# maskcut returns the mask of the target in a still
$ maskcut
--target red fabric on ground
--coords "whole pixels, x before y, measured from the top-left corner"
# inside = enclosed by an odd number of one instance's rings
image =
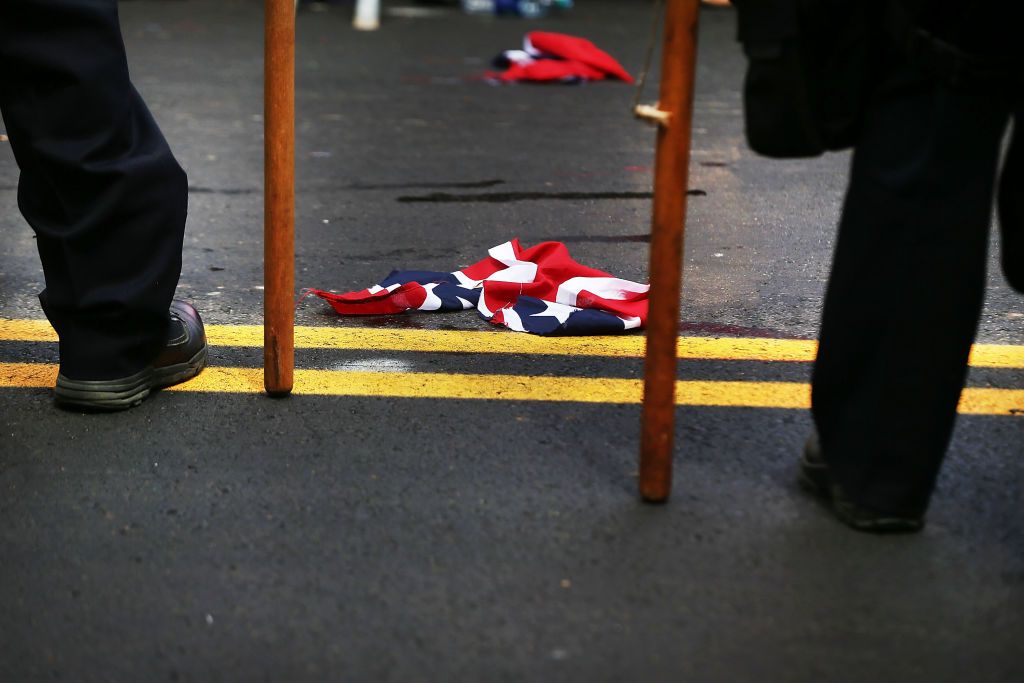
[[[503,54],[503,58],[511,62],[502,72],[488,72],[486,77],[502,82],[530,81],[535,82],[552,82],[599,81],[613,78],[632,84],[633,78],[615,59],[587,39],[560,33],[535,31],[526,34],[524,50],[512,50]]]
[[[527,81],[544,82],[569,80],[576,78],[595,81],[603,80],[607,77],[604,72],[577,61],[542,59],[526,64],[513,64],[503,72],[492,75],[503,82]]]
[[[587,39],[559,33],[535,31],[527,34],[527,40],[539,52],[586,65],[603,73],[631,84],[634,79],[612,56],[597,47],[594,43]]]

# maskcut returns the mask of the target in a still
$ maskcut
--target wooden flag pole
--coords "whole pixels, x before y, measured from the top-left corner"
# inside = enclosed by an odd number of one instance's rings
[[[668,117],[658,122],[650,262],[650,292],[646,351],[639,480],[640,495],[648,502],[663,502],[671,491],[678,334],[689,159],[690,151],[698,18],[698,0],[667,0],[661,74],[660,97],[657,109]]]
[[[264,380],[267,393],[272,396],[286,396],[291,392],[293,385],[294,351],[294,252],[295,47],[295,5],[293,0],[265,0],[265,67],[264,92],[265,200],[264,251]]]

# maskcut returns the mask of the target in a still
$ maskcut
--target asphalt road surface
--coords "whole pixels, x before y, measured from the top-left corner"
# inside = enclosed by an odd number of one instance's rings
[[[771,163],[744,149],[740,95],[742,64],[730,9],[702,12],[694,133],[690,207],[680,334],[696,338],[680,368],[675,492],[667,506],[646,506],[635,497],[641,335],[599,343],[534,344],[467,313],[342,319],[316,299],[299,305],[298,393],[281,401],[260,394],[259,326],[262,306],[262,2],[236,0],[138,1],[121,4],[132,74],[190,177],[191,195],[180,295],[195,302],[212,330],[211,367],[198,381],[117,416],[55,411],[49,389],[57,353],[35,298],[43,282],[32,238],[16,209],[17,170],[7,143],[0,140],[0,624],[0,681],[135,681],[1024,681],[1024,417],[1010,414],[1024,406],[1024,308],[993,265],[969,412],[961,416],[924,534],[880,539],[847,531],[795,486],[795,460],[810,426],[806,389],[848,156]],[[637,73],[641,70],[652,18],[650,3],[582,0],[569,15],[533,22],[466,17],[449,6],[388,2],[380,32],[353,32],[350,4],[304,5],[298,17],[298,139],[297,286],[346,291],[372,285],[396,267],[447,271],[474,262],[502,241],[562,240],[578,260],[628,279],[646,280],[653,132],[629,116],[634,90],[625,84],[493,87],[480,78],[490,59],[533,27],[585,35]]]

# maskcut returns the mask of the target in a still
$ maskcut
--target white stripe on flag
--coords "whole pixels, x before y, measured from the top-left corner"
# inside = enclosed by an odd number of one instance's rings
[[[540,57],[544,54],[542,52],[534,47],[531,40],[529,38],[529,33],[524,38],[523,44],[524,46],[524,52],[525,52],[534,57]]]
[[[511,330],[519,332],[526,332],[526,330],[519,315],[512,307],[501,309],[503,315],[505,325]]]
[[[573,277],[560,284],[557,292],[556,301],[561,304],[572,305],[577,305],[577,297],[581,291],[585,290],[601,298],[612,300],[624,300],[631,294],[649,292],[649,285],[645,285],[631,281],[610,277]]]
[[[473,289],[479,287],[482,281],[472,279],[467,276],[461,271],[456,271],[451,273],[456,279],[459,285],[466,288]]]
[[[504,264],[508,267],[498,271],[487,277],[484,281],[492,281],[522,283],[530,283],[536,279],[538,268],[537,263],[519,260],[516,255],[511,242],[507,242],[488,249],[488,255]]]
[[[489,256],[507,265],[512,265],[519,262],[516,256],[513,248],[511,242],[506,242],[489,249],[488,252]]]
[[[426,293],[426,297],[423,303],[419,306],[417,310],[426,311],[435,311],[440,309],[443,303],[441,299],[433,291],[438,283],[430,283],[423,286]]]
[[[579,308],[553,302],[542,300],[546,307],[544,311],[537,313],[531,314],[531,317],[549,316],[554,317],[558,320],[560,324],[565,324],[571,314],[580,310]]]
[[[478,300],[477,309],[478,311],[484,318],[489,320],[491,318],[495,315],[494,312],[490,311],[486,304],[485,300],[486,298],[483,292],[482,292]]]
[[[536,279],[538,266],[536,264],[525,262],[516,262],[516,264],[512,265],[489,276],[485,281],[520,283],[531,283]]]
[[[511,62],[522,65],[530,64],[536,61],[533,55],[524,50],[508,50],[503,53],[504,58]]]

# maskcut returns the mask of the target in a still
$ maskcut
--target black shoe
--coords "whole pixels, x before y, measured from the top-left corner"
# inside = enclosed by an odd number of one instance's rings
[[[110,380],[72,380],[59,373],[55,387],[56,401],[59,406],[104,411],[122,410],[139,405],[152,391],[181,383],[197,375],[206,366],[207,346],[203,323],[197,311],[190,305],[182,301],[174,300],[170,307],[170,337],[161,353],[150,366],[131,376]]]
[[[825,501],[829,502],[836,517],[845,524],[859,531],[875,533],[912,533],[920,531],[924,526],[924,517],[895,515],[877,512],[863,507],[849,500],[838,485],[831,483],[827,465],[822,455],[818,436],[815,431],[808,439],[804,448],[798,480],[803,488]]]

